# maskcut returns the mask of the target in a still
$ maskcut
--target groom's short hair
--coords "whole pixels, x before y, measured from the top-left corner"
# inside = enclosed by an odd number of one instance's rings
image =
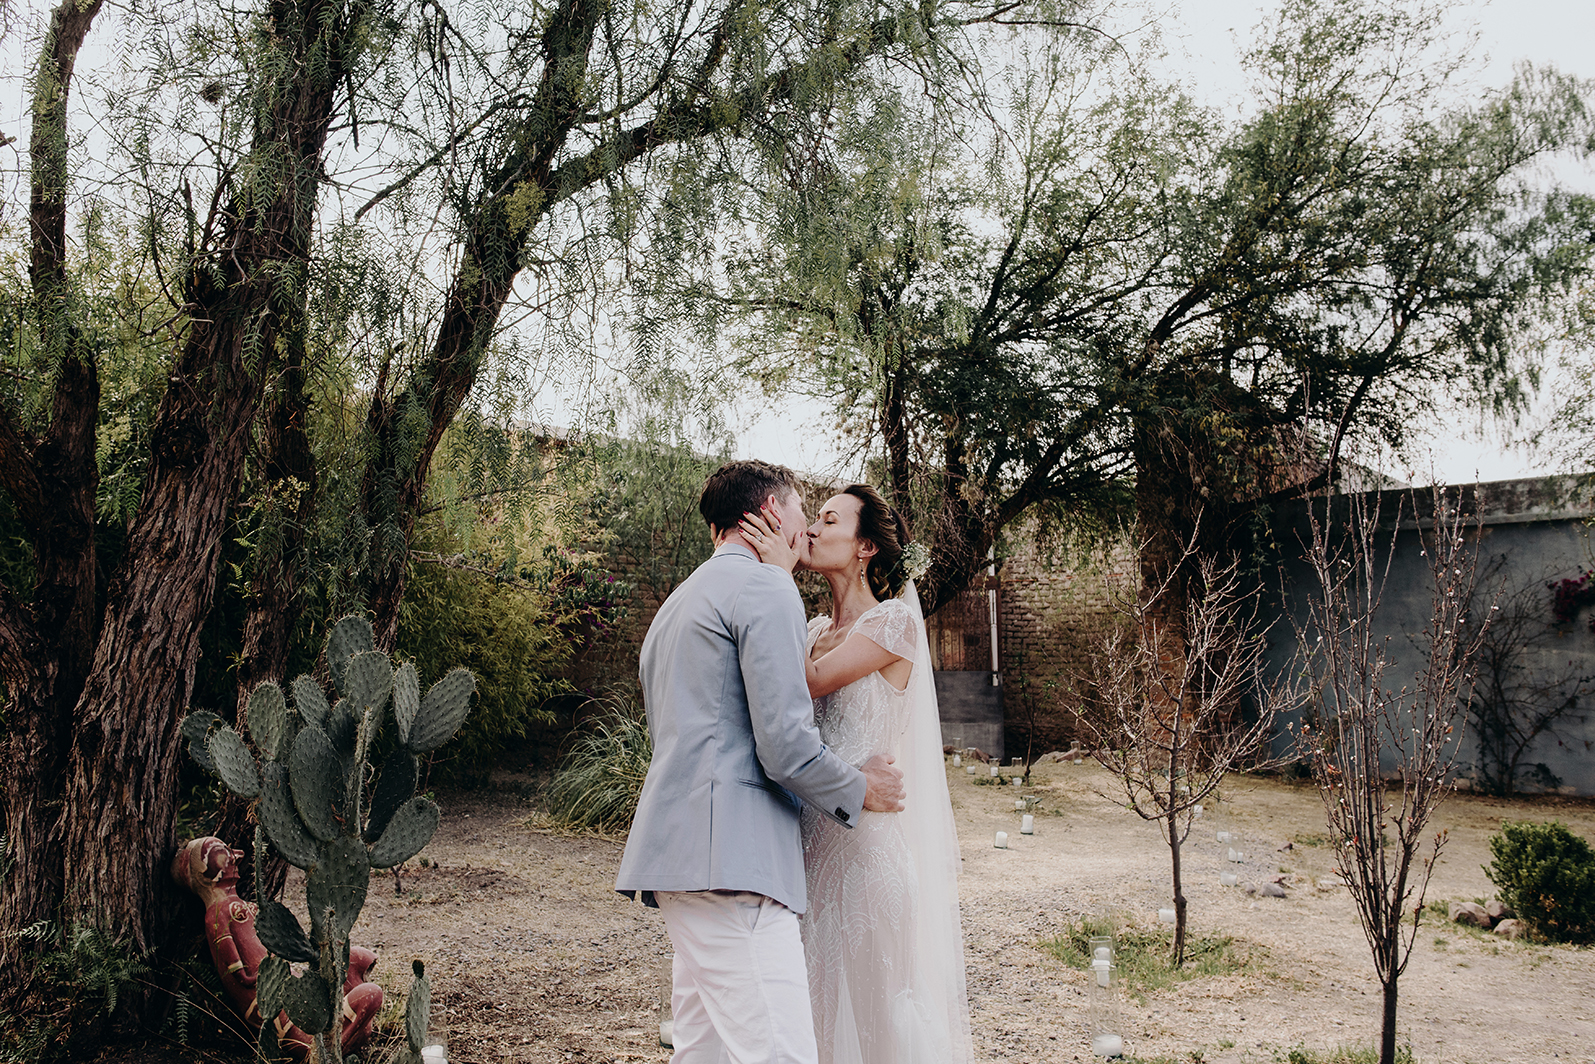
[[[721,533],[734,529],[745,513],[756,512],[770,495],[780,498],[790,491],[801,495],[801,483],[789,468],[757,460],[739,460],[725,463],[706,481],[700,497],[699,510],[706,522]]]

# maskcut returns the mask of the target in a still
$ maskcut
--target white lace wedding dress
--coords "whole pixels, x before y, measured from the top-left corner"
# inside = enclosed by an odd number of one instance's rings
[[[878,671],[815,701],[817,725],[830,748],[856,766],[878,753],[892,754],[905,775],[906,810],[895,814],[864,812],[851,830],[806,807],[802,824],[809,907],[801,922],[821,1064],[966,1064],[971,1051],[956,880],[959,858],[948,796],[928,647],[912,585],[904,597],[879,603],[860,616],[852,629],[914,663],[907,689],[896,691]],[[808,647],[832,625],[828,616],[810,622]]]

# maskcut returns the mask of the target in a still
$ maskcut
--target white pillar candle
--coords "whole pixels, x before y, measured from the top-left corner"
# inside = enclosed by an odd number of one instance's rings
[[[1023,815],[1020,833],[1029,835],[1034,833],[1034,815],[1028,813]]]
[[[1022,811],[1025,807],[1025,801],[1022,799],[1017,799],[1014,807],[1016,811]]]
[[[1098,1034],[1093,1037],[1092,1046],[1093,1054],[1099,1057],[1108,1058],[1123,1057],[1123,1040],[1121,1036],[1116,1034]]]
[[[659,1023],[659,1042],[661,1047],[674,1048],[673,1043],[673,1020],[666,1020]]]
[[[1000,766],[997,764],[992,764],[990,768],[990,775],[995,778],[1000,777]]]
[[[1233,841],[1233,834],[1227,831],[1217,831],[1215,840],[1221,844],[1226,844]]]
[[[1163,908],[1158,910],[1158,916],[1160,921],[1167,924],[1172,924],[1176,922],[1177,916],[1176,910],[1172,908]]]
[[[966,766],[967,773],[972,776],[976,774],[977,770],[975,765]]]
[[[956,752],[952,755],[952,765],[955,767],[959,767],[962,763],[960,754]]]
[[[1239,863],[1244,860],[1244,854],[1229,847],[1227,856],[1230,862]]]
[[[995,836],[994,847],[1002,849],[1008,848],[1008,833],[1004,831],[998,831]]]
[[[1225,887],[1234,887],[1238,885],[1238,874],[1227,872],[1221,872],[1220,877],[1221,885]]]
[[[430,1044],[421,1049],[421,1060],[427,1064],[447,1064],[446,1049],[442,1044]]]

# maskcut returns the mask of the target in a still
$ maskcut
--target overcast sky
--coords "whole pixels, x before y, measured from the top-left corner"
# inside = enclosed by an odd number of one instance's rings
[[[1523,60],[1553,65],[1564,72],[1595,79],[1595,0],[1517,0],[1493,3],[1458,3],[1447,6],[1445,18],[1452,29],[1461,32],[1476,23],[1482,67],[1475,84],[1502,87],[1511,80],[1513,65]],[[1226,109],[1237,106],[1245,89],[1235,59],[1262,15],[1278,6],[1247,0],[1190,0],[1181,7],[1173,7],[1161,23],[1169,73],[1185,82],[1198,101]],[[1380,463],[1388,473],[1425,484],[1433,477],[1448,483],[1509,479],[1559,472],[1550,458],[1510,445],[1511,432],[1484,422],[1476,411],[1458,410],[1413,434],[1423,442],[1407,456],[1385,456]],[[771,412],[763,402],[749,402],[743,411],[738,438],[741,452],[816,472],[852,477],[858,471],[841,468],[825,412],[817,406]],[[1563,172],[1563,177],[1595,192],[1595,173],[1583,168]]]

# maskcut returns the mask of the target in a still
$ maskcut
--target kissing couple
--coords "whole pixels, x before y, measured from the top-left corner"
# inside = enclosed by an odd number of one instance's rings
[[[967,1064],[971,1049],[956,879],[960,859],[950,806],[928,644],[917,595],[905,569],[906,524],[872,487],[856,484],[827,500],[812,526],[804,515],[799,482],[790,470],[759,461],[727,462],[707,480],[699,502],[716,550],[663,602],[643,642],[639,672],[654,751],[615,887],[661,909],[673,947],[673,1064]],[[808,622],[791,572],[799,565],[822,574],[830,585],[831,611]]]

